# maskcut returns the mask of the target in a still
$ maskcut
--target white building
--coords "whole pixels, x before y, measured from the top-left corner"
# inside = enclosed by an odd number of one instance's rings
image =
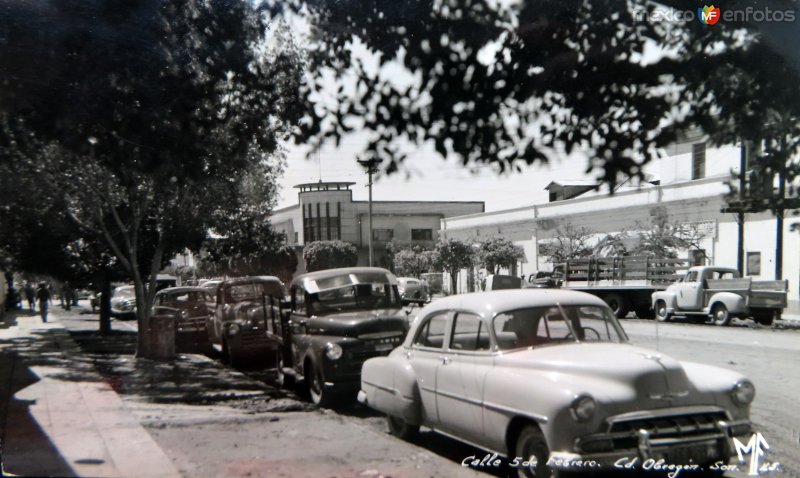
[[[707,148],[703,136],[696,134],[667,149],[665,157],[648,166],[648,182],[636,187],[623,185],[612,195],[599,192],[592,181],[554,181],[548,187],[551,202],[512,209],[443,219],[441,223],[441,236],[471,241],[491,236],[502,236],[525,248],[526,260],[516,272],[527,275],[537,270],[549,270],[553,266],[540,254],[539,245],[552,240],[560,226],[584,227],[592,231],[597,238],[626,231],[635,235],[636,231],[652,227],[653,215],[666,213],[669,223],[690,226],[702,234],[697,246],[704,254],[688,250],[679,252],[689,258],[707,257],[706,263],[736,268],[738,252],[737,214],[720,212],[727,206],[725,196],[731,192],[727,184],[738,171],[742,152],[739,146]],[[756,279],[775,280],[776,240],[776,218],[769,212],[745,215],[744,238],[744,272]],[[789,280],[789,312],[796,313],[798,309],[798,293],[800,282],[800,258],[797,253],[800,243],[800,234],[791,230],[792,218],[787,212],[783,228],[783,278]]]
[[[369,221],[369,201],[353,201],[352,182],[321,182],[298,184],[298,204],[275,210],[269,220],[276,230],[284,233],[290,246],[299,247],[316,240],[342,240],[353,244],[359,249],[359,265],[368,265]],[[372,203],[372,223],[373,264],[380,265],[386,262],[386,245],[392,241],[399,246],[412,245],[431,246],[439,237],[440,221],[449,217],[484,212],[484,203],[479,201],[374,201]],[[304,272],[304,266],[301,258],[297,274]]]

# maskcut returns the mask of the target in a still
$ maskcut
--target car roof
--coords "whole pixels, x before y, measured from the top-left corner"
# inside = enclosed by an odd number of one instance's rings
[[[419,282],[421,280],[413,277],[397,277],[397,280],[400,281],[415,281]]]
[[[523,308],[552,306],[557,304],[566,305],[593,305],[606,306],[605,302],[599,298],[590,294],[577,291],[558,289],[510,289],[504,290],[470,293],[450,296],[438,299],[424,308],[425,315],[440,310],[448,310],[459,309],[473,312],[484,317],[490,317],[501,312]]]
[[[245,276],[247,277],[242,277],[224,280],[219,285],[233,285],[250,283],[255,282],[276,282],[283,285],[282,281],[278,277],[274,276]]]
[[[346,268],[341,268],[327,269],[303,274],[295,278],[292,282],[292,284],[304,282],[310,280],[316,280],[329,278],[343,275],[361,273],[384,273],[393,277],[395,276],[387,269],[375,267],[350,267]]]
[[[208,289],[203,287],[189,286],[182,286],[180,287],[172,287],[163,289],[156,294],[159,295],[164,295],[174,293],[192,292],[192,291],[208,293]]]

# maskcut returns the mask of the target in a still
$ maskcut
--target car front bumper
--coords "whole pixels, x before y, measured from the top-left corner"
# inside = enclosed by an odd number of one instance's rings
[[[697,429],[695,433],[690,433],[682,436],[660,437],[644,429],[636,431],[635,447],[618,448],[613,445],[618,440],[631,438],[630,434],[616,433],[601,433],[590,435],[576,440],[575,447],[580,453],[560,451],[551,452],[547,465],[564,470],[587,471],[593,469],[605,469],[657,471],[695,470],[699,471],[710,465],[727,465],[731,456],[736,454],[732,438],[752,433],[751,423],[747,420],[728,421],[721,420],[706,429]]]

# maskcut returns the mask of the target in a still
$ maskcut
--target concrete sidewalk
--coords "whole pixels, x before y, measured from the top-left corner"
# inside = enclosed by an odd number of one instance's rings
[[[84,356],[69,334],[59,322],[57,312],[51,313],[48,323],[43,323],[38,315],[7,314],[0,328],[0,433],[0,459],[3,473],[30,476],[147,477],[177,477],[181,475],[171,461],[134,417],[120,397],[95,369],[92,361]]]

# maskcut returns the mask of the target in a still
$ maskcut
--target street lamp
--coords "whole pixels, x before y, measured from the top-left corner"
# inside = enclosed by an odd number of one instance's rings
[[[369,266],[373,267],[373,233],[372,210],[372,180],[373,174],[377,173],[379,167],[377,167],[381,160],[377,158],[372,158],[368,160],[356,160],[360,165],[365,168],[368,175],[369,206],[368,213],[368,225],[369,229],[368,238],[368,248]]]

